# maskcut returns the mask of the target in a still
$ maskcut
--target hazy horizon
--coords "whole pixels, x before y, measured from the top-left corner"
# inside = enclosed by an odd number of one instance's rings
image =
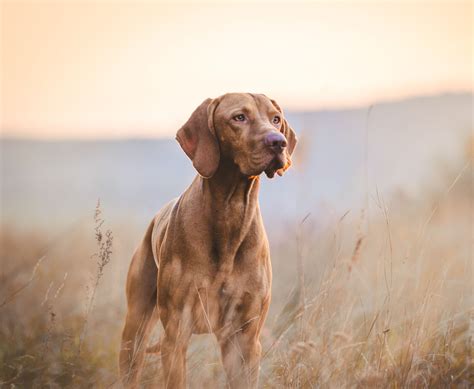
[[[159,130],[154,134],[150,133],[146,134],[119,134],[100,137],[52,137],[25,135],[12,135],[0,133],[0,140],[39,141],[50,142],[75,141],[79,142],[112,141],[154,140],[167,140],[175,138],[175,133],[179,128],[179,124],[176,128],[170,129],[163,129]],[[387,105],[420,100],[430,99],[449,96],[474,98],[474,91],[446,92],[405,97],[384,100],[365,105],[359,105],[322,108],[309,110],[296,110],[287,110],[285,113],[290,116],[304,114],[308,114],[330,112],[351,112],[366,109]],[[187,120],[187,116],[182,118],[182,124]],[[74,130],[80,131],[82,129],[78,128]]]
[[[348,209],[356,210],[365,204],[367,193],[380,195],[389,198],[400,193],[411,198],[436,178],[445,167],[454,165],[458,170],[472,129],[472,95],[463,94],[406,100],[374,106],[368,116],[368,109],[288,113],[288,120],[297,133],[300,140],[293,159],[292,169],[282,178],[271,180],[262,177],[262,211],[267,220],[294,218],[299,219],[311,211],[321,223],[328,213],[343,213]],[[145,225],[162,204],[177,196],[189,185],[196,173],[191,163],[173,138],[109,139],[72,140],[66,139],[52,141],[24,139],[1,140],[2,156],[2,222],[30,227],[36,223],[46,225],[50,231],[55,223],[59,227],[88,214],[99,196],[112,217]],[[377,209],[371,197],[372,209]],[[268,230],[272,233],[274,222]],[[275,216],[273,209],[280,210]]]

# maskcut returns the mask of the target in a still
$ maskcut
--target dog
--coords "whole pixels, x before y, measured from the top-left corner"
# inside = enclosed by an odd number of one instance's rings
[[[222,361],[230,388],[257,388],[261,353],[260,334],[270,305],[272,276],[269,246],[258,203],[260,176],[263,172],[271,179],[276,173],[281,176],[290,166],[297,139],[278,104],[264,95],[244,93],[229,93],[214,99],[206,99],[177,133],[177,140],[199,174],[183,194],[163,207],[151,222],[142,241],[133,256],[126,281],[127,311],[119,359],[121,380],[126,387],[137,387],[146,349],[147,337],[159,319],[165,328],[159,342],[147,350],[161,353],[166,388],[186,388],[186,350],[192,334],[213,333],[220,344]]]

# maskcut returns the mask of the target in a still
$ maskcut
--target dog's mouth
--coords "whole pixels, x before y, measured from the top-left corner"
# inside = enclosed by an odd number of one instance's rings
[[[279,153],[281,154],[276,154],[267,167],[264,171],[268,178],[273,178],[275,174],[278,170],[283,168],[285,165],[285,158],[283,153]]]

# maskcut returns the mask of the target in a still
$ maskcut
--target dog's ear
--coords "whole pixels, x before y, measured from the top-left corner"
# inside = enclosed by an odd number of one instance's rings
[[[188,120],[177,132],[176,138],[182,148],[186,154],[192,161],[193,165],[200,175],[206,178],[211,178],[218,168],[220,157],[219,147],[215,133],[213,120],[214,112],[219,102],[218,99],[206,99],[192,114]]]
[[[282,115],[282,121],[280,130],[286,138],[288,143],[287,148],[284,150],[287,154],[287,164],[283,168],[278,170],[277,173],[281,176],[291,165],[291,157],[297,144],[298,140],[294,131],[290,126],[286,119],[284,117],[283,111],[276,101],[272,99],[270,99],[273,105]]]

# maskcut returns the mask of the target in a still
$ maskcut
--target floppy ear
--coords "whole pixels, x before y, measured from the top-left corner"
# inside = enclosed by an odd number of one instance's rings
[[[291,165],[291,157],[298,141],[298,140],[294,131],[290,126],[285,118],[283,116],[282,120],[282,124],[280,130],[286,138],[288,143],[287,147],[285,151],[287,154],[287,164],[283,168],[278,170],[277,173],[281,176]],[[275,108],[284,116],[283,112],[281,108],[275,100],[270,99]]]
[[[213,120],[214,111],[218,104],[218,100],[206,99],[192,114],[188,120],[177,132],[176,138],[182,148],[186,154],[192,161],[193,165],[200,175],[206,178],[212,177],[218,167],[220,158],[220,153],[218,144],[214,129]]]

